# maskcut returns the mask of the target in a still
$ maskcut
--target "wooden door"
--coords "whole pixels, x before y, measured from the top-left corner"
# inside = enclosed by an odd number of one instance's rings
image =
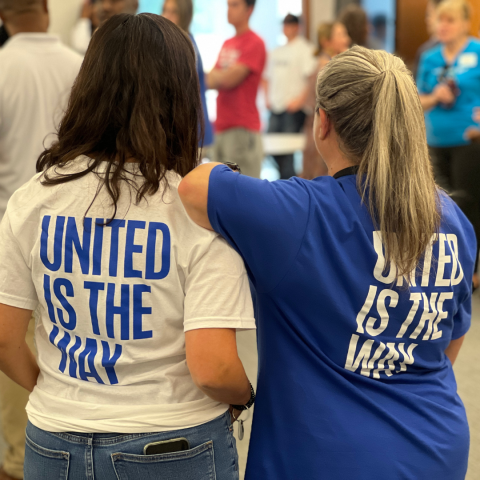
[[[416,53],[420,46],[429,39],[425,19],[428,0],[397,0],[396,44],[396,53],[410,66],[415,59]]]
[[[472,11],[473,15],[472,20],[472,27],[471,34],[476,37],[480,36],[479,35],[480,27],[480,0],[469,0],[469,1],[472,6]]]

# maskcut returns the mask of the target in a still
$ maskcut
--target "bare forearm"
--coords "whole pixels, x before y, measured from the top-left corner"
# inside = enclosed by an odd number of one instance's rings
[[[232,329],[199,329],[186,332],[186,350],[187,364],[193,380],[199,389],[211,398],[219,402],[227,404],[242,405],[246,404],[250,398],[250,386],[242,363],[238,355],[236,343],[236,332]]]
[[[237,87],[237,83],[235,78],[229,70],[213,69],[208,76],[207,84],[210,89],[223,90],[227,90]]]
[[[31,392],[35,387],[39,373],[39,369],[35,357],[25,342],[23,344],[17,345],[11,345],[0,347],[0,370],[4,372],[8,377],[21,386]]]
[[[231,366],[218,375],[211,381],[197,385],[201,390],[212,399],[225,404],[244,405],[250,400],[251,393],[250,388],[250,384],[240,359],[235,365]]]
[[[218,69],[214,69],[206,76],[206,80],[207,88],[210,89],[219,89],[220,87],[221,71]]]
[[[220,90],[230,90],[235,88],[243,82],[249,73],[249,68],[242,64],[237,64],[225,69],[214,68],[207,77],[207,82],[208,88]]]
[[[452,340],[449,345],[445,351],[445,353],[450,360],[452,364],[452,366],[455,362],[465,339],[465,336],[462,337],[456,340]]]
[[[427,111],[433,108],[438,104],[438,100],[436,96],[432,94],[433,95],[420,95],[420,100],[422,107],[424,111]]]

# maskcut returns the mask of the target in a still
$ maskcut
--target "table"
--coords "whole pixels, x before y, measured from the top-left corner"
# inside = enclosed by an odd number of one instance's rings
[[[272,133],[267,133],[262,136],[265,156],[276,155],[285,155],[292,154],[298,151],[303,151],[306,144],[306,135],[302,133],[298,134]]]

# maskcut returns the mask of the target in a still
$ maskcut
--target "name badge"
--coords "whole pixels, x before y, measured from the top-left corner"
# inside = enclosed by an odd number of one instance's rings
[[[459,58],[459,65],[460,67],[469,68],[474,68],[478,66],[478,55],[475,53],[463,53]]]

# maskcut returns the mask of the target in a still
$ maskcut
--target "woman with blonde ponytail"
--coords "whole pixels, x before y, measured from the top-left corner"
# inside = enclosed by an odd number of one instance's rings
[[[256,293],[259,355],[258,391],[246,480],[289,480],[293,479],[364,480],[464,480],[468,464],[469,430],[464,407],[457,393],[452,367],[471,322],[471,288],[476,246],[473,227],[453,201],[436,186],[429,160],[422,106],[414,82],[404,63],[393,55],[356,46],[333,59],[321,72],[317,80],[314,136],[317,147],[328,167],[329,176],[309,181],[296,178],[272,183],[244,177],[219,164],[202,165],[186,176],[178,190],[192,220],[223,235],[243,256]]]
[[[339,22],[333,23],[323,23],[318,27],[317,34],[317,54],[318,58],[316,70],[309,79],[306,94],[306,99],[305,106],[309,113],[305,121],[306,145],[303,154],[303,170],[299,177],[310,180],[322,175],[326,175],[326,166],[316,148],[315,142],[312,134],[314,121],[316,100],[315,95],[315,86],[318,75],[322,68],[333,58],[337,55],[347,50],[351,45],[351,40],[344,25]]]

